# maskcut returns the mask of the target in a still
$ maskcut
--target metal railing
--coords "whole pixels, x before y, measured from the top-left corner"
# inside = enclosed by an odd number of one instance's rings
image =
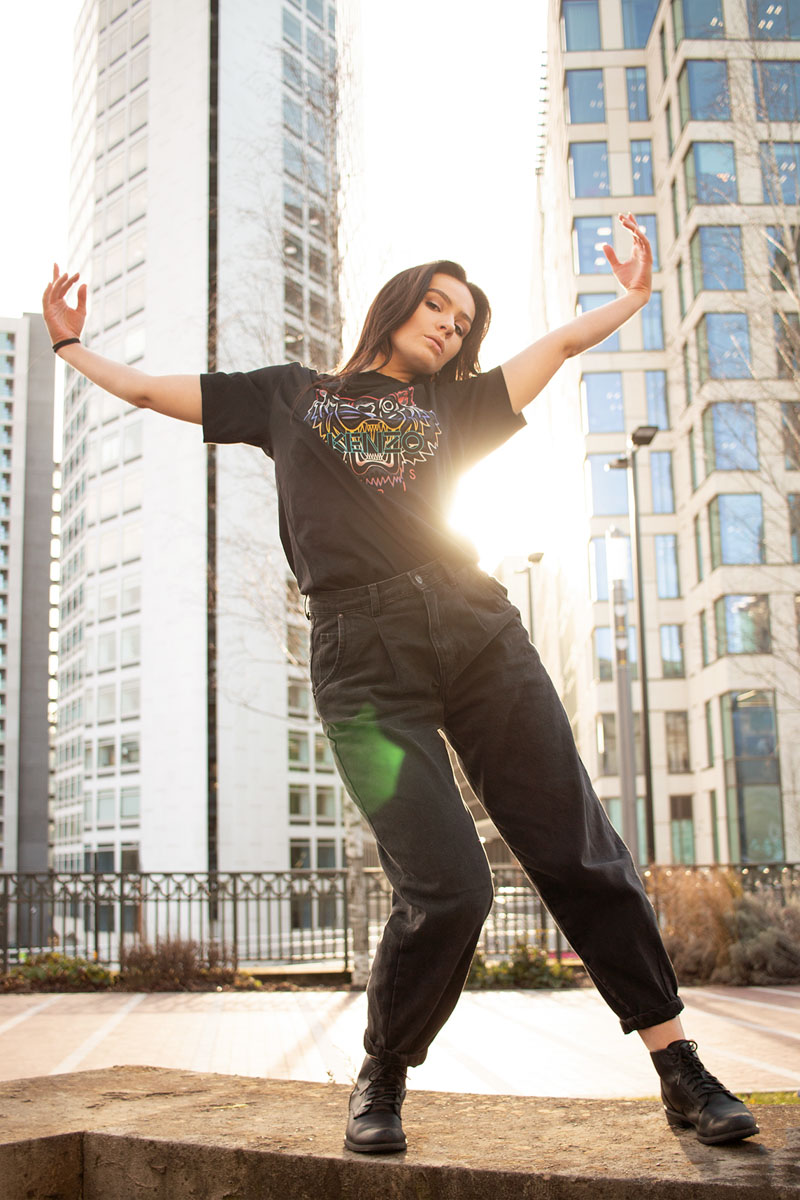
[[[125,946],[174,939],[194,941],[204,948],[214,943],[237,966],[314,963],[337,964],[346,970],[352,960],[353,916],[348,905],[347,870],[297,870],[281,872],[190,873],[80,873],[0,874],[0,970],[4,972],[28,955],[52,948],[117,968]],[[495,901],[483,929],[480,948],[487,958],[507,957],[519,941],[545,949],[559,959],[567,946],[542,901],[518,866],[494,866]],[[784,903],[800,894],[800,864],[773,863],[724,866],[680,866],[648,868],[643,879],[657,911],[659,891],[671,875],[731,872],[746,891],[769,891]],[[370,952],[374,951],[391,908],[391,888],[380,870],[366,870],[366,912],[359,919],[366,922]]]

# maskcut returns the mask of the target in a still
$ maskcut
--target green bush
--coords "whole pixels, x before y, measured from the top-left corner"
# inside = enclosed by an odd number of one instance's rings
[[[123,948],[120,957],[120,969],[117,986],[125,991],[205,991],[221,988],[240,990],[256,990],[261,986],[257,981],[237,970],[231,953],[217,943],[211,943],[205,949],[193,941],[166,939],[157,942],[154,946],[144,943],[136,943]]]
[[[551,960],[544,949],[531,946],[519,940],[514,946],[510,960],[504,960],[498,963],[487,964],[483,955],[478,951],[474,956],[466,984],[467,988],[475,989],[490,988],[546,988],[555,989],[577,986],[578,982],[576,969]]]
[[[21,963],[4,976],[0,976],[0,992],[56,992],[95,991],[114,988],[116,980],[115,974],[100,965],[81,958],[66,956],[55,951],[32,956]]]

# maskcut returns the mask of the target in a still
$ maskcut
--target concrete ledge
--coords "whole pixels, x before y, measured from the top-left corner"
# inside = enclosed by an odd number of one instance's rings
[[[358,1195],[391,1200],[639,1200],[800,1200],[800,1110],[793,1107],[759,1107],[760,1136],[725,1148],[701,1146],[690,1131],[670,1131],[658,1104],[646,1101],[595,1101],[410,1092],[403,1114],[410,1150],[398,1156],[362,1156],[345,1151],[342,1142],[348,1087],[202,1074],[142,1067],[121,1068],[0,1083],[0,1200],[261,1200],[341,1200]]]

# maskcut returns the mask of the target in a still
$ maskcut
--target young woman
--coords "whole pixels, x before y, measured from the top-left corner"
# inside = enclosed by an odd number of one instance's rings
[[[344,784],[374,833],[382,866],[393,886],[393,906],[369,976],[366,1057],[351,1097],[345,1145],[356,1152],[391,1152],[406,1149],[400,1116],[407,1067],[419,1064],[458,1000],[493,895],[491,873],[473,822],[456,789],[440,729],[447,734],[484,806],[626,1031],[638,1030],[662,1079],[662,1096],[669,1123],[694,1128],[703,1143],[734,1141],[759,1132],[747,1108],[706,1071],[682,1029],[675,976],[631,857],[607,819],[578,756],[566,715],[505,589],[477,568],[475,551],[448,527],[446,516],[458,475],[524,426],[520,414],[565,360],[602,341],[648,302],[651,284],[651,250],[632,213],[619,218],[633,238],[632,257],[621,263],[610,246],[603,248],[624,295],[546,335],[499,368],[480,375],[477,355],[491,316],[486,298],[455,263],[441,261],[405,271],[387,283],[372,304],[354,354],[336,374],[322,376],[296,363],[243,373],[154,377],[104,359],[78,343],[87,308],[85,284],[73,309],[65,298],[78,277],[54,272],[43,298],[44,316],[55,349],[75,369],[124,401],[202,425],[206,442],[246,442],[260,447],[275,460],[282,542],[311,616],[311,687]]]

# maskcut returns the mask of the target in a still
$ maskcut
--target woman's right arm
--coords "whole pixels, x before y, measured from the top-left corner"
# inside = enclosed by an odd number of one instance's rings
[[[101,388],[139,408],[150,408],[162,414],[198,424],[202,423],[200,375],[181,375],[151,376],[135,368],[108,359],[74,342],[56,352],[77,371]],[[58,273],[58,265],[54,264],[53,279],[47,286],[43,295],[43,316],[53,345],[65,339],[79,337],[86,317],[86,284],[79,286],[75,308],[67,304],[66,295],[79,276]]]

